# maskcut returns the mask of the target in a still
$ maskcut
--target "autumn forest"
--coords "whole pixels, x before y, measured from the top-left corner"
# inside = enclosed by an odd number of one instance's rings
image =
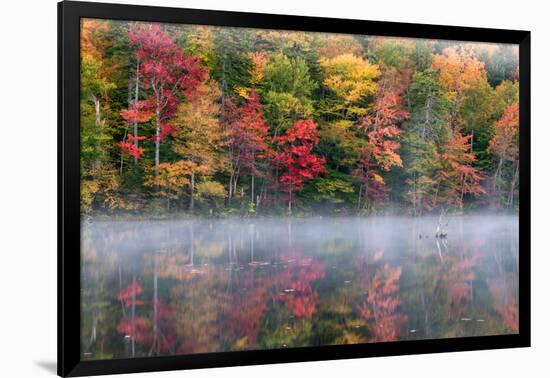
[[[352,215],[393,214],[421,215],[446,211],[504,211],[517,210],[519,173],[518,128],[518,46],[431,40],[408,39],[235,28],[141,23],[84,19],[81,24],[81,213],[86,214],[164,215],[193,214],[206,216],[309,215],[318,213]]]

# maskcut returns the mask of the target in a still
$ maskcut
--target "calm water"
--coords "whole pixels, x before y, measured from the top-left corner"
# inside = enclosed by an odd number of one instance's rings
[[[99,359],[322,345],[518,333],[518,217],[466,216],[444,219],[441,226],[446,238],[435,238],[439,218],[410,218],[275,220],[207,220],[140,222],[99,222],[82,224],[82,314],[81,353],[83,359]]]

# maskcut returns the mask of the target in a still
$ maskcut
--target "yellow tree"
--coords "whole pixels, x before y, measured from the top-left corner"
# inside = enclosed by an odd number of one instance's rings
[[[253,52],[249,53],[252,62],[252,66],[250,70],[251,80],[251,85],[255,86],[261,83],[264,77],[264,69],[267,64],[269,59],[268,54],[264,51],[257,52]]]
[[[331,105],[330,110],[335,113],[339,113],[342,117],[346,118],[350,117],[355,118],[366,115],[366,108],[365,99],[375,93],[377,88],[375,80],[380,74],[378,67],[361,58],[351,54],[345,54],[329,59],[321,59],[320,63],[324,73],[324,77],[323,84],[334,93],[337,100]]]
[[[226,135],[223,131],[219,121],[220,107],[218,102],[221,92],[214,81],[210,81],[198,87],[198,94],[189,101],[180,105],[174,123],[177,128],[173,149],[183,160],[191,163],[189,172],[190,176],[189,191],[190,198],[189,209],[192,210],[194,206],[194,199],[197,174],[209,175],[224,168],[225,159],[221,151],[226,142]]]
[[[357,37],[351,35],[329,34],[320,39],[317,51],[320,57],[331,59],[343,54],[352,54],[360,57],[363,51],[363,47],[356,38]]]
[[[463,50],[460,50],[455,47],[444,48],[442,54],[434,55],[432,61],[432,68],[439,70],[439,82],[442,84],[443,88],[451,103],[450,125],[453,129],[463,127],[459,113],[464,102],[468,95],[468,92],[483,87],[488,87],[487,76],[483,63],[477,59],[471,54]]]
[[[161,163],[154,169],[150,169],[152,174],[148,175],[145,181],[145,186],[154,187],[157,189],[155,193],[157,195],[167,199],[167,206],[170,210],[170,199],[178,199],[186,186],[190,184],[189,176],[198,170],[194,162],[181,160],[173,163]]]

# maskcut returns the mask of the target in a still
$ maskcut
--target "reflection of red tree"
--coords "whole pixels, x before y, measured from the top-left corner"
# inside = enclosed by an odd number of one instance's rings
[[[392,268],[386,263],[382,268],[378,269],[373,278],[366,277],[363,281],[363,285],[368,291],[366,300],[358,306],[359,315],[368,323],[370,329],[377,341],[390,341],[397,340],[401,326],[407,321],[408,317],[398,311],[401,301],[397,294],[399,290],[399,280],[401,276],[401,267]]]
[[[517,295],[512,295],[511,290],[511,283],[517,282],[517,278],[511,279],[504,279],[499,279],[489,280],[488,283],[489,290],[493,299],[493,306],[495,310],[501,317],[503,322],[508,328],[517,333],[519,330],[519,323],[518,302]]]
[[[267,290],[265,285],[266,281],[256,282],[253,271],[248,271],[240,274],[235,285],[243,291],[231,293],[226,310],[224,314],[224,330],[235,339],[246,338],[244,342],[246,346],[254,345],[260,329],[261,319],[267,308],[266,298]]]
[[[440,277],[443,286],[448,292],[450,301],[449,314],[458,317],[463,316],[462,312],[465,307],[464,303],[471,299],[471,285],[476,276],[474,270],[475,265],[477,261],[477,255],[462,257],[448,256],[444,264]]]
[[[124,316],[119,322],[117,326],[117,330],[120,334],[124,334],[129,340],[137,343],[141,343],[149,347],[150,352],[157,346],[160,353],[167,353],[173,351],[176,340],[176,335],[173,323],[175,312],[173,308],[159,301],[145,301],[136,299],[136,296],[140,295],[144,292],[138,282],[134,281],[129,285],[117,294],[117,299],[121,301],[125,307],[134,306],[132,313]],[[160,336],[155,343],[154,337],[153,322],[147,316],[135,316],[135,306],[144,306],[149,304],[154,310],[155,306],[158,315],[157,324]]]
[[[117,331],[122,334],[126,335],[132,340],[138,343],[150,344],[152,340],[151,322],[148,318],[144,317],[135,317],[134,319],[128,318],[122,318],[119,322],[117,327]]]
[[[283,302],[288,309],[297,317],[309,318],[315,313],[319,300],[317,291],[312,288],[311,283],[324,277],[325,273],[325,268],[323,263],[319,261],[315,261],[311,258],[302,258],[299,250],[293,249],[289,255],[282,258],[289,262],[286,269],[279,274],[277,278],[277,283],[280,287],[284,287],[285,291],[277,293],[277,299]]]

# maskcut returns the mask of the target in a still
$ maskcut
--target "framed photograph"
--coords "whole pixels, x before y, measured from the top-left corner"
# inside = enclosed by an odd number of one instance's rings
[[[58,375],[76,376],[519,347],[530,346],[530,32],[520,31],[77,2],[58,3],[59,110],[59,212]]]

